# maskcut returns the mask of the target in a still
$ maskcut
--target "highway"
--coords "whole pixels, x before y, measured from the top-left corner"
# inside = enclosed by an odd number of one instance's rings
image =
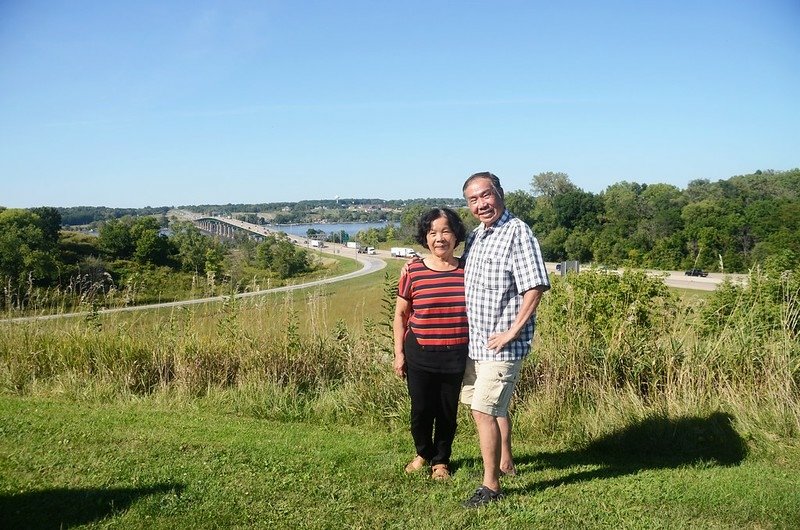
[[[648,275],[662,277],[664,278],[664,283],[669,287],[707,291],[714,291],[724,280],[728,279],[735,283],[745,283],[747,280],[747,274],[735,274],[709,273],[707,277],[699,277],[687,276],[684,271],[645,270]],[[561,273],[555,270],[556,263],[547,263],[546,266],[551,275],[557,275]],[[605,269],[605,271],[622,275],[623,269]],[[592,270],[592,267],[581,266],[581,271]]]
[[[345,249],[351,250],[354,258],[362,264],[362,268],[358,270],[344,275],[316,280],[304,283],[250,292],[235,294],[235,298],[245,298],[312,287],[346,280],[378,271],[386,267],[386,262],[378,257],[361,254],[356,254],[355,249]],[[181,307],[212,302],[220,302],[230,298],[230,296],[216,296],[211,297],[180,301],[105,309],[101,309],[97,313],[102,315],[115,313]],[[68,313],[22,317],[7,319],[0,319],[0,322],[22,322],[50,320],[73,317],[86,317],[90,312],[77,312],[75,313]],[[321,252],[335,253],[332,249],[325,247]]]

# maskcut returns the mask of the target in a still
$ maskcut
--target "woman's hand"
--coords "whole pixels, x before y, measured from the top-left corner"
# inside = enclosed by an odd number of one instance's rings
[[[404,353],[395,353],[393,365],[393,369],[396,375],[401,378],[405,378],[406,374],[406,368],[405,357]]]

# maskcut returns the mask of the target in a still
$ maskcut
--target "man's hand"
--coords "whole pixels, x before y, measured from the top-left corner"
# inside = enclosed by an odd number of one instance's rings
[[[405,276],[408,272],[409,265],[414,262],[418,261],[422,261],[423,260],[419,256],[415,256],[410,259],[411,260],[406,261],[400,271],[400,277]]]
[[[487,347],[492,350],[499,351],[509,343],[516,339],[521,332],[527,322],[531,320],[534,316],[543,292],[539,287],[526,291],[523,295],[522,305],[518,314],[514,322],[508,330],[490,336],[487,341]]]
[[[500,351],[504,347],[511,342],[519,335],[511,330],[510,330],[492,335],[488,338],[487,345],[488,348],[496,352]]]

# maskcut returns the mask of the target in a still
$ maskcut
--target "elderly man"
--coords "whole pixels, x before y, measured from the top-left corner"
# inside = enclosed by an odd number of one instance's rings
[[[470,176],[463,185],[463,193],[471,212],[481,223],[469,236],[466,243],[465,284],[467,312],[469,324],[469,358],[460,400],[470,406],[477,428],[484,471],[482,484],[463,505],[470,508],[482,506],[502,498],[499,479],[501,472],[511,474],[515,472],[511,450],[511,425],[508,415],[508,409],[523,360],[529,353],[534,332],[536,311],[542,295],[550,286],[539,245],[530,228],[505,208],[504,193],[497,176],[487,171]]]

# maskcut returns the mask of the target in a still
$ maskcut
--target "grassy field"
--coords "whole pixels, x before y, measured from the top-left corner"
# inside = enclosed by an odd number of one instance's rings
[[[699,296],[666,289],[661,282],[633,273],[621,275],[585,274],[556,279],[540,307],[535,349],[523,370],[514,404],[515,452],[520,476],[504,479],[507,501],[474,512],[459,507],[479,483],[481,470],[475,432],[466,410],[462,410],[454,456],[455,477],[443,484],[401,472],[413,452],[408,427],[408,400],[404,384],[392,375],[382,322],[387,321],[386,291],[403,260],[390,260],[386,270],[340,283],[296,291],[187,307],[36,322],[0,323],[0,528],[102,527],[109,528],[265,527],[269,528],[800,528],[800,358],[798,289],[788,280],[751,279],[746,290],[731,287]]]
[[[466,511],[459,506],[481,480],[475,435],[465,415],[454,451],[455,478],[445,483],[434,482],[421,475],[406,476],[401,469],[413,452],[407,432],[357,426],[275,422],[237,415],[212,398],[191,402],[166,402],[153,399],[110,403],[73,402],[56,399],[4,397],[0,397],[0,525],[4,528],[50,528],[83,526],[89,528],[445,528],[798,528],[800,521],[800,449],[782,446],[769,456],[743,458],[738,438],[712,418],[696,418],[664,426],[680,430],[680,438],[717,433],[718,438],[697,451],[664,447],[648,454],[624,454],[626,436],[653,435],[652,425],[629,429],[613,444],[577,449],[541,446],[522,439],[515,440],[519,476],[504,479],[507,501],[480,510]]]

